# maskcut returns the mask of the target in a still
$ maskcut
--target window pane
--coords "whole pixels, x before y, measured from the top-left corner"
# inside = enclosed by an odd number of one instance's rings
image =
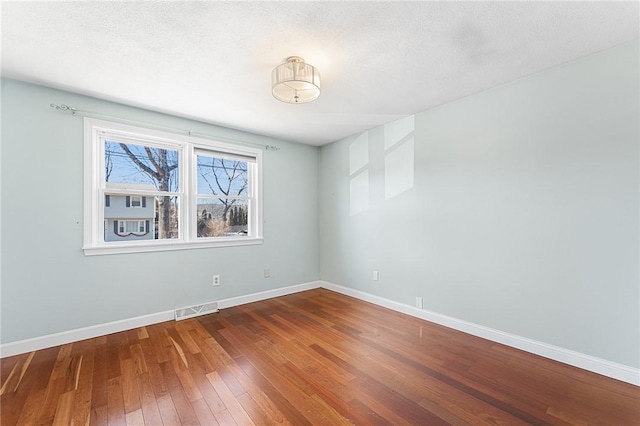
[[[248,204],[247,200],[230,199],[198,199],[197,208],[197,237],[215,237],[246,236],[248,232]]]
[[[153,197],[133,196],[127,196],[119,194],[108,194],[110,201],[109,206],[105,206],[104,211],[105,226],[103,239],[107,242],[121,242],[141,240],[174,239],[179,238],[178,219],[179,209],[178,197],[164,196]],[[131,209],[131,202],[136,198],[140,201],[141,207]]]
[[[105,182],[111,183],[111,187],[121,184],[148,185],[149,189],[162,191],[177,192],[178,188],[178,151],[113,141],[105,141]]]
[[[247,162],[220,158],[202,155],[197,155],[197,190],[198,194],[206,194],[226,196],[248,196],[248,171]]]

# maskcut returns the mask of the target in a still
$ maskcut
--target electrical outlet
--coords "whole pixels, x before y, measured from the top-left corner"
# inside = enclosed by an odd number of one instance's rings
[[[212,285],[215,286],[219,286],[220,284],[220,275],[216,275],[218,274],[214,275],[213,274]]]
[[[270,270],[269,268],[265,268],[263,272],[264,278],[269,278],[270,276]]]
[[[423,298],[419,296],[417,297],[416,298],[416,307],[422,309],[423,307]]]
[[[379,281],[379,271],[375,270],[374,270],[372,275],[372,279],[375,281]]]

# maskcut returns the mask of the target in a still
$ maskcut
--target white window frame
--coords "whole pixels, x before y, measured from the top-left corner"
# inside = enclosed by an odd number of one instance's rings
[[[133,208],[142,208],[142,198],[144,197],[137,195],[132,195],[130,199],[130,207]],[[138,201],[138,205],[134,205],[134,200],[136,200]]]
[[[204,194],[199,194],[197,190],[197,167],[193,167],[192,174],[192,188],[193,198],[191,199],[193,211],[197,212],[197,199],[217,199],[222,198],[244,200],[248,201],[247,208],[249,217],[256,215],[255,208],[257,203],[253,195],[258,192],[255,186],[256,181],[253,177],[256,168],[249,165],[254,161],[247,161],[248,168],[247,172],[248,184],[246,196],[232,196]],[[209,149],[206,147],[194,146],[192,163],[196,165],[198,155],[205,155],[217,158],[222,158],[227,159],[244,161],[249,159],[239,155],[234,155],[231,153],[219,152]],[[197,230],[194,226],[191,237],[195,239],[202,240],[211,239],[220,237],[197,237]],[[248,235],[252,235],[253,228],[255,225],[250,219],[247,224],[248,231]]]
[[[161,251],[262,244],[263,213],[262,200],[262,150],[228,143],[181,135],[124,124],[91,118],[84,118],[84,241],[83,248],[85,255],[96,255]],[[153,197],[166,195],[166,192],[136,189],[116,189],[106,187],[104,175],[104,139],[113,139],[131,143],[139,143],[178,151],[179,170],[179,186],[177,192],[170,192],[171,196],[179,196],[178,213],[179,238],[172,239],[123,241],[119,242],[105,242],[104,222],[105,194],[117,192],[125,195]],[[249,163],[249,219],[247,236],[233,236],[197,238],[197,198],[196,151],[209,151],[216,154],[220,153],[234,157],[255,158],[255,162]]]

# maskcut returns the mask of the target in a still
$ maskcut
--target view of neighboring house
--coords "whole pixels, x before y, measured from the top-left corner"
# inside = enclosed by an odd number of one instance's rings
[[[155,208],[154,197],[137,195],[107,194],[105,200],[104,218],[105,222],[104,236],[105,242],[125,241],[155,239],[155,228],[154,224],[155,212]],[[138,185],[126,184],[127,189],[137,188],[147,190],[157,190],[153,185],[136,184]],[[115,184],[109,183],[107,188],[124,188],[123,184]]]

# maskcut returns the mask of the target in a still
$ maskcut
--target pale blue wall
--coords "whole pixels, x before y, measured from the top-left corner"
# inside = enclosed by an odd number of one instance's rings
[[[320,149],[320,278],[414,306],[416,295],[424,298],[424,309],[634,367],[640,367],[639,214],[639,47],[636,41],[415,115],[413,187],[385,200],[385,159],[394,149],[384,150],[385,128],[369,130],[366,166],[368,189],[364,203],[360,198],[364,186],[360,180],[355,194],[350,194],[351,181],[360,174],[350,175],[350,145],[363,138],[359,134]],[[350,216],[350,195],[354,196],[363,212]],[[380,282],[372,281],[373,269],[380,270]],[[357,142],[351,150],[352,157],[363,150]]]
[[[1,341],[5,343],[168,310],[179,307],[318,280],[317,189],[318,148],[276,140],[168,116],[48,88],[9,80],[2,80],[2,97],[1,200],[2,204]],[[49,108],[50,103],[67,104],[78,108],[150,123],[187,129],[232,138],[279,146],[281,151],[264,151],[264,245],[85,257],[82,251],[83,185],[83,119]],[[211,283],[213,273],[221,274],[222,286],[213,288]],[[265,266],[271,269],[270,279],[262,278]]]

